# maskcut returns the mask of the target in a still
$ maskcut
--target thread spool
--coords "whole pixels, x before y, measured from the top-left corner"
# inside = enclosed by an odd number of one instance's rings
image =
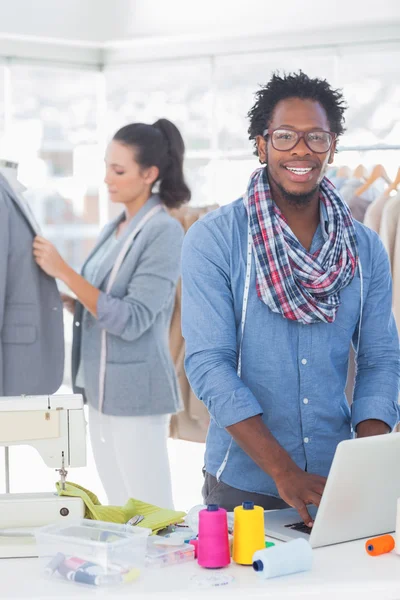
[[[194,539],[189,541],[189,544],[193,546],[195,551],[194,554],[194,558],[197,558],[198,554],[198,539]]]
[[[389,534],[381,536],[368,540],[365,545],[365,548],[368,554],[372,556],[376,556],[391,552],[395,546],[395,539],[390,535]]]
[[[264,515],[263,507],[255,506],[253,502],[248,501],[239,506],[234,508],[234,529],[233,552],[233,559],[236,563],[244,565],[252,565],[253,561],[253,554],[257,551],[265,548]]]
[[[216,504],[209,504],[206,509],[199,511],[199,529],[197,557],[199,565],[206,568],[221,568],[227,566],[230,562],[230,557],[227,518],[227,513],[225,509],[221,508]]]
[[[312,549],[309,543],[303,537],[295,540],[277,545],[273,547],[255,552],[253,559],[253,569],[261,579],[268,579],[300,572],[310,570],[312,565]]]
[[[196,505],[190,509],[186,516],[185,521],[189,528],[193,530],[196,534],[198,534],[199,522],[199,515],[200,511],[205,509],[208,507],[205,505]]]
[[[58,552],[51,560],[47,565],[44,570],[45,575],[49,576],[54,574],[57,570],[59,566],[63,563],[66,557],[63,553]]]

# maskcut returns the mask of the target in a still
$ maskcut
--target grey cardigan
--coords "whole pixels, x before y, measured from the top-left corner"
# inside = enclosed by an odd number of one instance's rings
[[[99,379],[102,329],[106,330],[107,355],[103,412],[110,415],[123,416],[132,416],[174,413],[182,407],[174,368],[169,349],[169,330],[177,283],[180,273],[180,256],[184,233],[180,223],[164,210],[159,211],[147,222],[134,240],[124,260],[109,294],[105,293],[111,270],[126,239],[148,212],[161,201],[158,195],[153,195],[134,217],[114,248],[106,257],[98,270],[94,284],[101,292],[97,303],[97,320],[77,301],[74,317],[72,359],[72,378],[75,393],[84,393],[85,400],[98,409],[99,403]],[[101,245],[114,231],[123,218],[122,214],[104,228],[88,260]],[[85,390],[76,387],[75,382],[81,356],[83,360]],[[83,328],[85,335],[80,335]]]

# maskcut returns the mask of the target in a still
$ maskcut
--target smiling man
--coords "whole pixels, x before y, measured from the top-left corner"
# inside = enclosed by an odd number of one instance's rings
[[[398,337],[391,309],[391,277],[386,253],[377,235],[351,218],[350,211],[332,184],[324,176],[327,165],[332,162],[338,139],[343,132],[345,104],[342,95],[322,79],[311,79],[302,72],[281,77],[276,74],[257,94],[256,101],[249,113],[249,133],[262,166],[251,175],[245,196],[213,212],[191,227],[185,239],[183,253],[183,332],[186,342],[186,371],[194,392],[206,405],[212,418],[206,444],[204,494],[205,503],[217,503],[229,510],[248,499],[268,509],[294,506],[306,524],[313,525],[306,504],[319,504],[337,444],[343,439],[388,433],[397,423],[400,362]],[[357,378],[351,410],[344,394],[351,343],[356,350]]]

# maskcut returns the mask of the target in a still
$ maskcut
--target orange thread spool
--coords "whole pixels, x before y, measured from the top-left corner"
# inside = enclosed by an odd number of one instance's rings
[[[366,550],[368,554],[372,556],[376,556],[391,552],[395,548],[395,543],[394,539],[391,535],[387,534],[379,537],[368,540],[365,545]]]

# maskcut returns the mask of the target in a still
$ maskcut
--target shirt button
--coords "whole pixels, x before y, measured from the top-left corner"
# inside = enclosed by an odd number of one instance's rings
[[[75,324],[76,327],[80,327],[80,322],[78,321],[76,321]]]
[[[304,443],[308,444],[307,443],[309,442],[309,438],[307,437],[304,438]]]
[[[307,364],[307,359],[303,358],[301,361],[302,364],[305,365]]]
[[[304,404],[308,404],[309,401],[308,398],[304,398],[303,401]]]

